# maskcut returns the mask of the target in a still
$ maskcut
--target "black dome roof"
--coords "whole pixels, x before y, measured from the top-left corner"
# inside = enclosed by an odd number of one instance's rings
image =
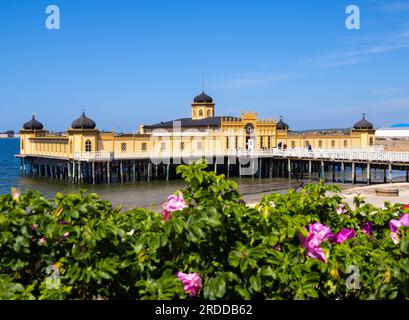
[[[82,112],[81,116],[77,119],[72,122],[71,127],[71,128],[76,129],[95,129],[96,125],[96,123],[92,120],[89,118],[85,116],[85,112]]]
[[[276,125],[276,129],[280,130],[284,130],[289,128],[288,124],[287,124],[283,121],[283,117],[281,116],[280,115],[280,120]]]
[[[194,100],[195,103],[212,103],[213,101],[214,100],[203,91],[202,92],[202,93],[195,97]]]
[[[33,113],[32,119],[29,121],[25,123],[24,122],[23,129],[30,130],[42,130],[44,125],[35,119],[35,115]]]
[[[373,124],[371,122],[367,121],[365,117],[367,115],[363,114],[363,118],[361,120],[354,124],[354,129],[373,129]]]

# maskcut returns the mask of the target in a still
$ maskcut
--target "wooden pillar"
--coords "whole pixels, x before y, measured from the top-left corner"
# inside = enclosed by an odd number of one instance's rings
[[[392,173],[392,165],[390,162],[388,165],[388,182],[391,183],[393,182]]]
[[[269,164],[269,178],[271,179],[273,176],[273,161],[274,160],[270,159]]]
[[[72,177],[71,176],[71,165],[69,160],[67,163],[68,175],[67,179],[68,178],[69,181]]]
[[[355,166],[355,162],[352,162],[351,176],[352,184],[355,184],[356,182],[356,173]]]
[[[95,163],[93,160],[92,165],[92,183],[95,184]]]
[[[331,166],[332,172],[332,181],[334,184],[335,180],[335,174],[336,176],[335,169],[335,163],[333,162]]]
[[[321,174],[321,180],[322,178],[325,182],[325,165],[324,161],[321,161],[321,168],[320,166]]]
[[[255,162],[256,162],[254,158],[251,158],[251,165],[252,179],[256,178],[255,177]]]
[[[308,175],[310,181],[312,178],[312,162],[313,161],[309,160],[308,165]]]
[[[341,162],[341,179],[342,183],[345,183],[345,166],[344,162]]]
[[[170,164],[166,164],[166,180],[168,181],[169,180],[169,176]]]
[[[227,158],[227,178],[231,177],[230,176],[230,160],[228,156]]]
[[[136,160],[134,160],[132,165],[133,181],[134,183],[136,180]]]
[[[151,179],[151,168],[152,164],[149,162],[148,162],[147,177],[148,179],[146,180],[150,181]]]
[[[262,159],[260,156],[259,161],[258,176],[259,179],[263,178],[262,177]]]
[[[368,185],[371,184],[371,166],[369,160],[367,163],[367,183]]]
[[[111,182],[111,172],[110,165],[110,161],[107,161],[107,183],[110,184]]]
[[[240,180],[242,177],[242,166],[240,162],[240,159],[238,162],[239,176]]]
[[[288,168],[288,178],[291,178],[291,160],[289,159],[287,159],[288,166],[287,170]]]
[[[78,161],[78,182],[82,182],[82,177],[83,179],[82,174],[81,167],[81,163],[82,162]]]

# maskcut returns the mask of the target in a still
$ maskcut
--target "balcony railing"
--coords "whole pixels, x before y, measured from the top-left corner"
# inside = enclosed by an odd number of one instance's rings
[[[131,152],[83,152],[75,153],[74,160],[79,161],[107,161],[120,160],[143,159],[171,159],[180,158],[185,159],[207,157],[249,157],[264,158],[268,157],[291,158],[318,160],[347,161],[391,162],[398,163],[409,163],[409,152],[388,152],[380,150],[366,148],[346,149],[317,149],[309,150],[306,148],[296,148],[282,149],[275,148],[271,149],[266,149],[251,151],[242,149],[236,150],[234,149],[225,151],[221,150],[212,151],[206,150],[194,150],[182,151],[182,150],[151,152],[147,151]]]

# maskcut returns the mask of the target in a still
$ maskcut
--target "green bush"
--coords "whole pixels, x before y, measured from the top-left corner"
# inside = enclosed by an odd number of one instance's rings
[[[0,299],[257,299],[407,299],[409,295],[409,232],[407,226],[399,229],[400,242],[396,244],[392,241],[389,226],[390,220],[400,218],[403,206],[386,203],[386,209],[376,208],[356,197],[354,209],[344,205],[343,214],[336,213],[342,202],[337,186],[326,186],[322,183],[307,185],[301,192],[291,191],[284,195],[274,194],[267,196],[254,208],[247,207],[239,194],[235,183],[206,170],[206,164],[196,163],[189,166],[181,166],[177,169],[188,185],[182,191],[186,208],[169,212],[169,216],[144,209],[121,211],[94,194],[57,194],[55,199],[47,200],[38,192],[0,196]],[[338,244],[328,239],[319,244],[327,262],[309,257],[300,240],[308,236],[308,226],[317,222],[330,227],[333,234],[345,228],[354,229],[357,236]],[[201,283],[196,283],[199,292],[186,290],[178,272],[186,274],[194,273],[200,277]],[[365,221],[372,224],[373,234],[364,233],[360,228]]]

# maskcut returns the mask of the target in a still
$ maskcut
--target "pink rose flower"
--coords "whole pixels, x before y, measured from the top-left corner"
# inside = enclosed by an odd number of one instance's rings
[[[336,210],[336,211],[339,215],[344,214],[346,214],[348,212],[347,208],[345,204],[341,203]]]
[[[315,224],[311,224],[309,228],[310,233],[314,234],[318,239],[321,239],[321,242],[327,239],[331,236],[331,232],[330,227],[324,225],[320,223],[313,223]]]
[[[399,237],[399,233],[398,229],[401,227],[408,227],[409,225],[409,214],[403,214],[399,220],[396,220],[394,219],[390,221],[390,225],[391,237],[394,243],[397,244],[400,242]]]
[[[70,233],[69,235],[69,232],[65,232],[63,236],[65,238],[69,237]]]
[[[360,225],[360,229],[362,233],[370,235],[373,235],[373,227],[371,222],[365,222]]]
[[[356,235],[355,230],[353,229],[349,229],[345,228],[336,234],[335,241],[338,245],[339,244],[347,240],[354,238]]]
[[[33,224],[31,229],[33,230],[31,231],[35,231],[38,227],[38,224]]]
[[[39,241],[40,245],[44,245],[46,242],[45,238],[43,236]]]
[[[162,205],[163,211],[162,211],[164,218],[164,220],[168,220],[170,218],[170,214],[175,211],[179,211],[182,210],[187,207],[187,205],[183,197],[182,191],[181,193],[180,191],[178,196],[173,194],[168,197],[166,202]]]
[[[314,223],[309,226],[309,235],[305,238],[301,234],[300,239],[302,246],[306,249],[308,257],[314,258],[319,260],[325,263],[327,262],[327,258],[320,246],[323,241],[329,239],[331,236],[331,232],[330,228],[320,223]]]
[[[13,187],[11,192],[12,194],[12,196],[13,200],[18,201],[19,201],[20,197],[20,195],[21,195],[19,190],[18,189]]]
[[[183,283],[184,287],[184,291],[191,297],[192,297],[196,296],[198,292],[201,288],[202,286],[201,277],[196,273],[190,273],[186,274],[182,272],[178,272],[177,275],[179,280]]]

